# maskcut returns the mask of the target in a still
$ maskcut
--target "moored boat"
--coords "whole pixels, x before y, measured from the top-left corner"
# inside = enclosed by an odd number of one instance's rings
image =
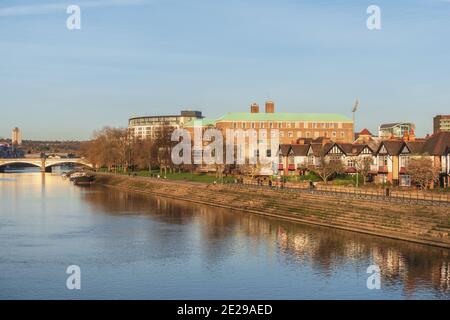
[[[85,174],[85,175],[77,177],[76,176],[73,180],[73,183],[76,185],[90,185],[95,182],[95,178],[94,176]]]

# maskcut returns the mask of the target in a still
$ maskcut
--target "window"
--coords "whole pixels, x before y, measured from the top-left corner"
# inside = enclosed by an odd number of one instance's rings
[[[387,175],[385,174],[380,174],[378,175],[379,177],[379,182],[382,184],[386,184],[388,182],[387,177]]]
[[[336,137],[336,135],[337,135],[335,131],[332,132],[332,137]]]
[[[291,123],[286,123],[286,127],[289,128],[291,128]]]
[[[310,136],[310,132],[306,132],[306,138],[309,138]]]
[[[251,123],[251,128],[254,129],[255,127],[255,123]]]
[[[409,157],[407,156],[400,156],[400,167],[402,167],[406,168],[408,165],[409,161]]]
[[[348,159],[347,162],[347,166],[350,167],[355,167],[355,160],[351,159]]]
[[[272,121],[269,125],[270,129],[274,128],[273,127],[273,125]]]
[[[379,156],[378,159],[379,166],[387,166],[388,164],[388,157],[386,156]]]
[[[340,137],[342,138],[346,137],[345,136],[344,132],[340,132]]]
[[[317,130],[315,133],[314,131],[314,137],[317,138],[321,135],[320,134]]]
[[[242,124],[242,128],[245,129],[246,128],[246,124],[244,121]]]
[[[315,129],[317,128],[317,123],[312,123],[312,128]]]
[[[408,187],[411,186],[411,177],[408,175],[400,175],[400,186],[404,186]]]
[[[267,149],[266,152],[267,157],[271,157],[271,149]]]
[[[233,128],[236,129],[237,129],[237,123],[233,123]]]
[[[288,137],[292,138],[293,136],[293,132],[291,131],[288,132]]]

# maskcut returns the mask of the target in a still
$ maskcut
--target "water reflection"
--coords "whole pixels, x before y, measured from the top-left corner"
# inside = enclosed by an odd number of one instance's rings
[[[95,186],[84,188],[77,187],[55,174],[36,173],[0,174],[0,298],[98,298],[243,299],[300,299],[321,298],[356,299],[449,298],[449,250],[321,227],[300,225],[250,214],[156,197],[143,196]],[[80,265],[83,271],[84,287],[79,293],[65,290],[65,268],[72,263]],[[381,266],[382,290],[367,290],[367,267],[373,264]]]
[[[297,224],[240,212],[231,212],[227,210],[154,197],[143,196],[108,189],[107,191],[97,187],[96,192],[83,193],[85,200],[99,212],[118,215],[131,214],[145,214],[166,223],[187,225],[201,224],[201,242],[204,243],[208,258],[213,262],[219,262],[225,253],[229,252],[234,237],[241,235],[250,238],[255,252],[259,250],[258,245],[262,242],[269,243],[270,256],[278,255],[286,263],[297,265],[310,264],[317,273],[330,276],[337,270],[352,262],[364,267],[374,264],[380,266],[383,283],[388,288],[401,285],[406,296],[412,295],[417,289],[431,288],[440,297],[448,297],[450,280],[450,265],[449,250],[445,249],[333,229]],[[177,238],[182,241],[183,236],[178,233]],[[165,240],[167,235],[160,234]]]

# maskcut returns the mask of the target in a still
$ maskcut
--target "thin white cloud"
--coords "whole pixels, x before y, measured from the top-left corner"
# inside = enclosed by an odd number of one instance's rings
[[[120,6],[124,6],[141,5],[149,2],[146,0],[103,0],[81,1],[74,0],[61,3],[47,3],[43,4],[15,6],[0,8],[0,17],[13,16],[30,15],[34,15],[49,14],[63,10],[64,13],[66,9],[70,5],[79,5],[81,8],[86,7],[101,7]]]

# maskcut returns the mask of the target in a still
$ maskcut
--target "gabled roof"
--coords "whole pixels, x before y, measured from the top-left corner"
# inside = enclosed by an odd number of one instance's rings
[[[425,144],[425,141],[406,141],[405,144],[406,148],[407,147],[411,154],[419,154],[423,153],[423,148]]]
[[[293,145],[291,146],[294,154],[294,156],[307,156],[307,153],[309,149],[310,145],[308,144],[301,145],[299,144],[297,145]]]
[[[330,142],[332,143],[328,143],[323,146],[322,151],[325,155],[329,153],[335,147],[337,147],[344,155],[345,153],[345,152],[341,146],[343,144],[337,144],[339,143]]]
[[[363,128],[365,129],[361,130],[361,132],[359,132],[359,135],[367,135],[372,136],[372,134],[367,128]]]
[[[311,145],[310,143],[310,146],[314,156],[320,156],[323,151],[323,145],[321,144],[312,143]]]
[[[351,154],[354,155],[358,155],[362,153],[366,148],[370,151],[371,154],[373,154],[374,150],[370,145],[366,144],[353,144]]]
[[[279,147],[279,152],[278,154],[283,156],[287,156],[288,155],[291,148],[291,145],[287,144],[280,144]]]
[[[423,147],[422,151],[423,153],[427,153],[430,155],[445,155],[449,147],[450,149],[450,132],[440,132],[435,134],[434,134],[428,139],[426,141]]]
[[[356,145],[349,143],[340,143],[339,145],[342,150],[343,150],[346,155],[356,155],[357,151],[357,145],[355,144]]]
[[[395,140],[386,140],[381,142],[376,152],[378,155],[383,148],[383,146],[386,150],[388,152],[386,153],[392,156],[399,155],[402,148],[403,148],[404,142],[405,141]]]

